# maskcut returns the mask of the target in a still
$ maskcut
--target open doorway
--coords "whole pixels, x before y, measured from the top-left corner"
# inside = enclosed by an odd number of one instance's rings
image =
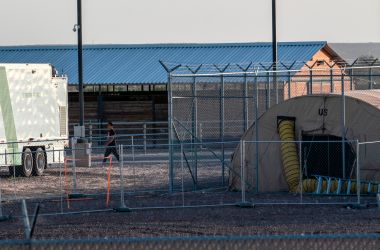
[[[306,177],[310,177],[314,175],[318,175],[342,178],[348,178],[352,177],[352,172],[356,157],[355,153],[350,143],[345,142],[345,176],[343,176],[342,149],[341,137],[330,135],[317,135],[303,134],[302,137],[302,163],[303,175]]]

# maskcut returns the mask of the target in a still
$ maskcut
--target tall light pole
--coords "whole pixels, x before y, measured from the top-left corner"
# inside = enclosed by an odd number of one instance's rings
[[[276,27],[276,0],[272,0],[272,60],[274,68],[275,69],[277,61],[277,44]]]
[[[75,27],[74,28],[74,32],[76,29],[77,33],[77,44],[78,64],[78,76],[79,94],[80,114],[80,120],[79,124],[80,126],[84,126],[84,104],[83,83],[83,67],[82,40],[82,11],[81,0],[77,0],[77,23]]]
[[[272,0],[272,63],[273,67],[272,67],[274,72],[273,75],[273,87],[276,92],[276,104],[278,104],[278,95],[277,80],[277,76],[275,71],[277,70],[277,44],[276,25],[276,0]]]

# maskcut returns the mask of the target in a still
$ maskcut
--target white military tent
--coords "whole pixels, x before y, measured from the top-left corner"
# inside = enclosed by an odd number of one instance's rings
[[[237,147],[233,155],[229,180],[230,189],[240,189],[240,180],[241,166],[245,168],[246,187],[249,191],[258,187],[260,192],[288,191],[289,187],[284,174],[281,151],[281,143],[273,143],[281,141],[278,131],[278,117],[288,117],[295,120],[294,139],[300,141],[306,138],[310,139],[314,137],[319,139],[324,137],[341,139],[344,131],[347,142],[346,146],[352,153],[354,160],[347,159],[347,164],[351,164],[351,170],[346,174],[346,178],[355,178],[356,160],[357,150],[355,141],[364,142],[380,140],[380,90],[355,91],[347,92],[344,98],[345,108],[345,132],[342,128],[342,96],[333,94],[310,95],[297,97],[290,99],[272,107],[259,118],[257,124],[258,130],[256,135],[256,125],[252,124],[242,137],[242,141],[245,141],[243,155],[241,144]],[[380,143],[375,144],[360,145],[359,155],[360,173],[361,180],[380,181]],[[256,145],[255,141],[267,141],[258,144],[258,169],[256,159]],[[338,164],[329,167],[343,169],[342,164]],[[338,156],[342,143],[334,153]],[[328,157],[322,155],[318,155],[313,158]],[[245,161],[241,164],[242,154]],[[297,148],[302,146],[297,142]],[[333,145],[340,145],[336,141]]]

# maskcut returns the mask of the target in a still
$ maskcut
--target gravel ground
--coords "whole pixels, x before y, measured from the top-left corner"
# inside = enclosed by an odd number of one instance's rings
[[[249,235],[349,233],[380,233],[380,210],[373,205],[366,208],[356,209],[341,205],[324,204],[340,202],[345,203],[356,202],[356,197],[336,196],[320,196],[304,195],[301,201],[314,205],[299,205],[302,196],[287,193],[254,195],[247,192],[246,199],[257,205],[253,208],[241,208],[234,205],[241,200],[241,194],[237,192],[230,192],[223,188],[206,189],[202,191],[192,192],[191,177],[184,178],[184,185],[186,192],[167,193],[167,167],[166,163],[158,164],[141,163],[127,166],[124,172],[125,202],[127,206],[133,208],[130,213],[118,213],[111,210],[120,204],[119,188],[120,182],[118,164],[114,165],[111,174],[111,189],[110,204],[106,204],[107,167],[96,165],[91,168],[77,168],[78,190],[90,195],[68,201],[65,196],[72,187],[72,172],[68,172],[66,179],[62,167],[48,169],[43,177],[19,178],[15,179],[9,176],[5,170],[0,171],[0,184],[3,194],[2,210],[5,215],[12,215],[11,220],[0,222],[0,240],[9,239],[24,239],[24,233],[20,198],[27,198],[28,213],[32,215],[36,203],[41,203],[41,208],[34,234],[35,239],[87,238],[181,236]],[[204,165],[200,171],[203,183],[214,187],[220,184],[220,170],[213,165]],[[375,197],[363,197],[362,202],[375,203]],[[181,175],[177,175],[176,184],[177,190],[181,188]],[[143,189],[165,190],[160,192],[136,192]]]
[[[306,234],[347,233],[380,233],[380,210],[373,205],[366,208],[357,209],[339,205],[315,205],[257,205],[253,208],[242,208],[230,205],[211,207],[185,208],[135,209],[127,213],[120,213],[112,211],[60,215],[42,215],[38,218],[34,235],[34,239],[46,239],[108,237],[145,237],[168,236],[203,236],[228,235]],[[22,219],[16,214],[10,221],[0,222],[0,239],[22,239],[24,235]],[[127,201],[136,204],[147,204],[165,200],[180,204],[182,195],[165,195],[147,194],[141,195],[127,196]],[[224,192],[223,195],[209,192],[201,198],[206,201],[209,196],[209,204],[222,199],[226,204],[239,198],[236,193]],[[96,199],[87,201],[72,201],[74,210],[76,205],[82,208],[93,208],[95,203],[104,203]],[[194,202],[195,196],[199,198],[202,194],[187,194],[186,205]],[[52,201],[44,201],[41,213],[46,214]],[[251,197],[258,201],[268,200],[267,196]],[[285,195],[277,195],[285,200],[293,196]],[[33,211],[33,203],[29,201],[29,211]],[[374,202],[374,197],[366,199]],[[112,205],[118,204],[115,200]]]

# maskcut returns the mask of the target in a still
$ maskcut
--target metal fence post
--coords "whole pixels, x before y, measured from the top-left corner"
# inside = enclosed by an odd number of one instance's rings
[[[303,173],[302,168],[303,170],[302,151],[302,141],[300,138],[299,143],[299,173],[300,178],[299,182],[300,192],[300,203],[303,204]]]
[[[136,191],[136,170],[134,152],[134,146],[132,143],[131,147],[132,145],[132,170],[133,174],[132,172],[133,176],[133,189],[135,193]],[[133,141],[133,136],[132,139]]]
[[[197,98],[196,79],[195,75],[193,78],[192,87],[193,100],[192,119],[192,144],[194,160],[193,164],[194,166],[194,176],[195,180],[194,187],[195,191],[197,188],[197,184],[198,156],[197,147],[198,147],[197,143],[198,133],[198,115]]]
[[[131,136],[131,144],[132,150],[131,148],[132,152],[132,160],[135,161],[135,153],[134,140],[134,136]]]
[[[75,144],[73,139],[72,143],[72,147],[73,151],[72,156],[73,154],[73,194],[76,194],[77,192],[77,188],[76,171],[76,149]]]
[[[312,68],[309,68],[309,89],[308,93],[309,95],[313,94],[313,73]]]
[[[222,163],[222,186],[224,186],[225,182],[224,176],[225,170],[225,165],[224,167],[225,161],[225,148],[224,141],[225,127],[225,123],[224,118],[225,120],[224,113],[224,93],[225,91],[224,76],[222,73],[221,78],[220,98],[220,131],[221,143]]]
[[[240,144],[241,158],[240,162],[241,172],[241,203],[244,204],[246,200],[245,195],[245,172],[244,168],[245,162],[245,144],[243,140],[241,140]]]
[[[123,145],[119,145],[120,158],[121,160],[119,166],[120,187],[120,206],[117,208],[115,208],[116,211],[121,212],[129,212],[132,210],[125,205],[125,201],[124,180],[123,176],[124,164],[124,147]]]
[[[354,70],[352,67],[349,71],[350,73],[350,90],[353,90],[353,74]]]
[[[237,206],[242,207],[253,207],[253,203],[252,205],[251,203],[246,201],[246,172],[245,174],[246,168],[245,164],[246,146],[246,142],[245,140],[241,140],[240,143],[240,158],[241,156],[240,163],[240,167],[241,167],[240,171],[241,189],[241,202],[237,204]]]
[[[146,140],[147,138],[146,133],[147,135],[147,130],[146,123],[144,123],[143,126],[143,135],[144,151],[145,156],[147,152],[147,142]]]
[[[174,177],[173,166],[173,128],[172,129],[173,123],[173,99],[172,90],[171,75],[169,71],[168,74],[168,103],[169,107],[168,112],[168,134],[169,140],[168,139],[169,148],[169,167],[168,165],[169,171],[169,192],[173,192],[173,181]]]
[[[270,108],[271,104],[271,92],[270,79],[270,75],[268,71],[267,74],[267,82],[266,86],[267,84],[266,103],[266,110],[268,110]]]
[[[25,237],[28,241],[30,238],[30,231],[31,231],[29,218],[25,199],[23,199],[21,204],[22,206],[22,210],[24,225],[25,233]]]
[[[248,74],[244,73],[244,84],[243,88],[244,94],[243,111],[243,131],[244,133],[247,129],[249,125],[248,118],[248,90],[247,75]]]
[[[204,148],[203,143],[203,128],[202,123],[199,123],[200,138],[200,144],[201,142],[200,148],[203,149]]]
[[[62,183],[62,167],[60,163],[59,166],[59,175],[60,181],[59,179],[60,183],[60,199],[61,213],[63,213],[63,209],[64,197],[65,192],[64,187]],[[66,156],[66,152],[64,148],[63,150],[64,162],[64,164],[67,164]],[[61,154],[59,151],[59,155]]]
[[[183,144],[181,142],[180,146],[181,154],[181,186],[182,200],[182,204],[183,208],[185,204],[184,197],[184,161],[183,156],[184,152],[183,148]]]
[[[289,70],[288,72],[288,99],[292,98],[291,97],[291,74]]]
[[[15,176],[16,169],[16,163],[17,165],[16,158],[17,158],[15,150],[15,143],[12,143],[12,163],[14,167],[14,178],[16,175]],[[22,158],[22,154],[21,152],[21,156]]]
[[[89,136],[90,142],[92,142],[93,132],[93,126],[91,122],[91,121],[90,119],[89,130]]]
[[[356,168],[357,186],[357,203],[359,206],[361,202],[360,199],[361,199],[360,194],[360,145],[359,140],[356,140]]]
[[[258,139],[259,141],[259,133],[258,118],[259,106],[259,102],[258,97],[259,99],[258,87],[258,83],[257,79],[258,75],[258,70],[256,70],[255,74],[254,85],[255,95],[254,93],[255,107],[255,149],[256,159],[255,163],[256,171],[256,193],[259,193],[259,148]]]
[[[342,132],[342,170],[343,178],[346,178],[346,173],[345,154],[345,130],[346,126],[345,107],[345,92],[344,87],[345,89],[344,74],[344,70],[342,70],[341,73],[341,81],[342,107],[342,113],[341,117],[342,121],[341,120]]]
[[[334,87],[333,74],[333,70],[331,66],[330,68],[330,93],[333,93],[334,91]]]

